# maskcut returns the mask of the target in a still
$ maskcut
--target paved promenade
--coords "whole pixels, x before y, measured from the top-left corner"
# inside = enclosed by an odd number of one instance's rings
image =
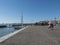
[[[13,36],[5,41],[1,43],[0,44],[1,45],[60,45],[60,27],[58,26],[55,27],[54,30],[51,30],[46,27],[48,26],[29,26],[28,28],[23,30],[17,34]]]

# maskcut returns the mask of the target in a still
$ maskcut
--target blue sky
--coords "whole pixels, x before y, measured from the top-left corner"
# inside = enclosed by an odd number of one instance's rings
[[[44,20],[53,20],[55,16],[59,21],[60,17],[60,0],[0,0],[0,23],[20,23],[21,21],[21,16],[23,11],[24,24],[25,23],[34,22]]]

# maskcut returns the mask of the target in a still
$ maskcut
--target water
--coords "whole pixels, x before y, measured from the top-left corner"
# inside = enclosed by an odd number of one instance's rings
[[[0,37],[1,37],[10,33],[14,33],[12,32],[17,31],[13,28],[0,28]]]
[[[11,28],[8,27],[4,28],[0,28],[0,37],[4,36],[8,34],[13,33],[13,32],[22,28],[20,25],[20,27],[18,26],[14,27],[9,27]],[[26,26],[25,24],[24,27]]]

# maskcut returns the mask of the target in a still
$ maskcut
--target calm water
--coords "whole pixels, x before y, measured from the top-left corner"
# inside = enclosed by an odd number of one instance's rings
[[[8,28],[0,28],[0,37],[4,36],[10,33],[12,33],[17,30],[21,29],[23,27],[19,26],[21,27],[17,27],[16,30],[14,27]],[[28,25],[23,25],[24,27]]]
[[[1,37],[8,34],[13,32],[16,31],[14,28],[0,28],[0,37]]]

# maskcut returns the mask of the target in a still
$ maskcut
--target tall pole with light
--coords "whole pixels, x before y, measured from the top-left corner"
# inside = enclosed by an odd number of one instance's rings
[[[56,21],[56,17],[54,18],[55,22],[55,27],[57,22]]]

